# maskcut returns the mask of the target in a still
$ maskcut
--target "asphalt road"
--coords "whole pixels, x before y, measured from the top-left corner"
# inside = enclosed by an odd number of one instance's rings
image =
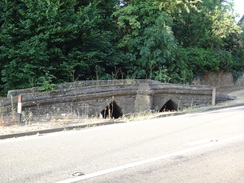
[[[214,111],[151,120],[91,128],[78,131],[71,131],[10,139],[0,140],[0,182],[28,183],[41,182],[61,182],[65,183],[74,182],[84,182],[88,183],[93,182],[136,182],[185,183],[205,182],[218,183],[230,183],[243,182],[244,177],[244,107],[230,108]]]

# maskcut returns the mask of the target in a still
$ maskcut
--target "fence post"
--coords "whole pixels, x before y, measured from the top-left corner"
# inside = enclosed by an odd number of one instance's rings
[[[17,108],[18,118],[19,123],[23,122],[22,121],[21,116],[22,118],[21,114],[22,116],[21,112],[22,114],[22,97],[20,94],[18,97],[18,104]]]
[[[215,86],[212,90],[212,105],[215,105],[216,103],[216,90]]]

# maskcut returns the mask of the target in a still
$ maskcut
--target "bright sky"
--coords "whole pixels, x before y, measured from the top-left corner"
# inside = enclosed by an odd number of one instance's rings
[[[235,6],[235,11],[241,15],[237,18],[237,21],[239,21],[242,17],[244,14],[244,0],[234,0]]]

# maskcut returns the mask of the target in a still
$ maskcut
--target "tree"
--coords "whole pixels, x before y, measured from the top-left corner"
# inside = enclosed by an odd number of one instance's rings
[[[113,26],[108,24],[112,20],[110,15],[113,11],[105,12],[104,7],[100,2],[88,3],[88,5],[78,7],[78,1],[74,0],[54,0],[38,0],[40,1],[24,0],[19,1],[15,0],[10,2],[6,1],[0,3],[2,12],[0,20],[1,25],[0,40],[0,61],[2,66],[1,79],[5,90],[16,88],[23,88],[37,85],[42,83],[44,78],[50,82],[56,82],[73,81],[76,79],[90,79],[95,78],[95,68],[98,66],[104,67],[111,64],[108,58],[112,58],[114,53],[113,48],[113,43],[114,37],[112,31],[108,30]]]
[[[217,0],[207,0],[209,1],[204,1],[196,3],[196,8],[190,7],[188,11],[181,11],[181,13],[175,13],[174,17],[180,17],[179,19],[175,18],[173,28],[174,34],[179,42],[183,47],[193,47],[195,46],[203,48],[215,48],[222,49],[224,45],[224,38],[228,37],[231,34],[240,34],[240,29],[235,23],[235,16],[230,13],[233,9],[233,5],[231,1]]]
[[[114,13],[118,20],[117,21],[119,28],[119,34],[121,38],[118,46],[125,54],[126,69],[129,75],[133,77],[140,78],[155,78],[155,72],[156,72],[163,68],[167,61],[171,59],[172,50],[175,49],[176,44],[174,38],[170,25],[170,20],[168,17],[166,12],[160,10],[157,5],[150,1],[141,1],[134,4],[132,3],[128,4]]]
[[[1,74],[0,88],[6,92],[7,90],[56,83],[90,79],[146,78],[155,79],[167,82],[182,83],[189,82],[194,75],[201,74],[208,71],[214,71],[222,69],[231,71],[238,77],[243,71],[243,36],[238,25],[234,24],[233,5],[231,0],[121,0],[39,0],[35,1],[29,0],[5,0],[0,2],[0,63]]]

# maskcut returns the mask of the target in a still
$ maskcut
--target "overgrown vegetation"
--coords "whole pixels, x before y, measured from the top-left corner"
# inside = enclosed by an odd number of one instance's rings
[[[142,78],[154,79],[166,82],[179,83],[189,83],[195,75],[199,75],[209,71],[223,70],[232,72],[237,79],[244,71],[243,42],[244,38],[240,27],[234,21],[236,15],[232,14],[233,4],[231,0],[129,0],[35,0],[1,0],[0,5],[0,78],[0,85],[1,93],[5,95],[8,90],[39,86],[44,90],[53,90],[53,84],[78,80],[99,79]]]

